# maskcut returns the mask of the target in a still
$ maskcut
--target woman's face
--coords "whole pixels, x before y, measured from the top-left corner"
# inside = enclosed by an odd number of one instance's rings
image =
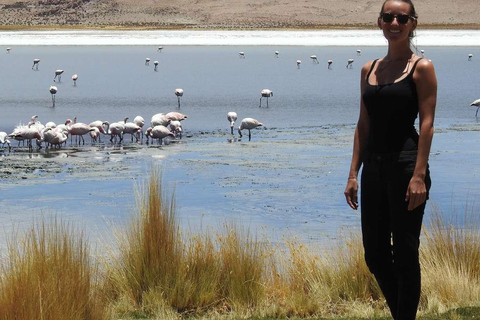
[[[386,2],[383,9],[383,14],[392,14],[396,17],[390,22],[385,22],[381,15],[378,19],[378,27],[382,30],[385,37],[388,41],[409,41],[409,35],[416,27],[417,21],[409,18],[406,24],[399,23],[397,15],[410,15],[410,11],[411,9],[410,4],[404,2],[392,0]]]

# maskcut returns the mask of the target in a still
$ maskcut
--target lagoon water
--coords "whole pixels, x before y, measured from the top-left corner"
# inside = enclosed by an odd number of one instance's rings
[[[282,37],[273,32],[262,38],[265,45],[250,42],[238,33],[216,33],[214,45],[200,45],[185,34],[181,46],[173,33],[152,43],[142,43],[114,33],[102,34],[89,31],[70,34],[0,33],[0,45],[12,47],[10,53],[0,54],[1,75],[0,80],[0,131],[11,132],[18,123],[27,123],[32,115],[38,115],[41,122],[63,123],[68,118],[87,123],[96,120],[120,121],[125,117],[143,116],[148,123],[152,115],[161,112],[178,111],[189,115],[183,123],[185,132],[182,140],[162,147],[131,144],[127,138],[123,147],[106,143],[95,146],[68,147],[54,152],[41,151],[27,152],[23,148],[0,152],[0,160],[19,155],[33,163],[40,158],[62,159],[62,168],[54,174],[43,175],[40,168],[32,175],[0,181],[0,222],[7,235],[13,226],[30,227],[33,218],[52,213],[79,224],[94,240],[108,237],[112,226],[125,222],[135,203],[134,185],[143,181],[152,165],[161,164],[166,188],[175,191],[182,226],[187,228],[216,227],[232,220],[277,240],[287,232],[309,242],[321,243],[334,239],[343,227],[359,226],[359,213],[348,209],[343,194],[351,153],[354,129],[358,114],[360,68],[366,61],[385,55],[386,46],[374,42],[382,38],[378,32],[364,31],[363,42],[347,45],[339,33],[331,32],[322,45],[313,45],[308,34],[284,37],[290,39],[309,39],[295,45],[274,45],[268,39]],[[433,183],[427,217],[437,207],[447,214],[473,205],[478,195],[478,183],[480,176],[480,124],[470,103],[480,97],[480,53],[476,43],[469,42],[476,32],[465,32],[459,37],[465,42],[443,43],[446,31],[425,35],[423,39],[437,39],[438,46],[422,44],[420,35],[417,44],[435,64],[439,85],[435,133],[430,160]],[[253,116],[264,124],[263,130],[252,130],[252,140],[231,140],[226,114],[236,110],[240,119]],[[78,161],[95,163],[111,173],[103,177],[100,171],[82,172],[74,169]],[[260,91],[265,88],[273,90],[273,96],[259,108]],[[185,90],[179,110],[173,90],[179,87]],[[55,108],[48,90],[54,83],[58,88]],[[61,82],[52,82],[56,68],[65,70]],[[38,72],[31,69],[35,57],[41,59]],[[70,79],[74,73],[80,75],[76,87]],[[346,68],[348,58],[356,59],[352,69]],[[320,63],[312,64],[310,55],[316,55]],[[208,34],[202,36],[203,44],[210,44]],[[334,60],[331,70],[327,69],[327,59]],[[142,39],[149,39],[152,33],[142,32]],[[245,51],[245,59],[239,59],[238,51]],[[159,62],[158,71],[154,71],[154,60]],[[161,52],[156,51],[159,44],[165,45]],[[144,65],[147,57],[151,59],[150,66]],[[303,61],[299,69],[296,64],[297,59]],[[467,58],[468,53],[474,54],[471,62]],[[77,161],[68,160],[76,154]],[[119,36],[123,43],[114,42]],[[30,42],[35,38],[44,42]]]

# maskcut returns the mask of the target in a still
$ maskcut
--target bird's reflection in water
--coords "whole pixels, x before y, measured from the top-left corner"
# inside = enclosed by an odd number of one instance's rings
[[[239,141],[241,141],[241,138],[237,139],[236,137],[233,137],[226,140],[230,143],[233,143]]]

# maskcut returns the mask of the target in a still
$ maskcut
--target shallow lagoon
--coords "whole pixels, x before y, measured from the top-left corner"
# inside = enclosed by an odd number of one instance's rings
[[[170,46],[159,52],[155,46],[20,46],[1,56],[2,76],[0,80],[2,115],[0,119],[0,131],[11,132],[16,124],[28,122],[32,115],[37,114],[41,122],[53,121],[58,124],[76,116],[81,123],[99,120],[116,121],[141,115],[148,121],[157,112],[181,111],[189,116],[184,123],[184,139],[160,147],[134,144],[127,138],[122,146],[110,144],[71,146],[54,151],[29,152],[23,147],[1,153],[0,222],[7,235],[14,226],[29,227],[35,216],[55,214],[84,227],[95,241],[109,236],[111,226],[124,222],[135,203],[134,185],[147,179],[151,166],[163,165],[165,185],[175,192],[183,228],[215,227],[233,219],[278,241],[285,232],[310,242],[325,243],[336,238],[341,227],[359,226],[359,215],[346,206],[343,194],[351,153],[354,126],[358,113],[359,69],[366,61],[384,55],[385,47],[362,47],[362,56],[355,55],[358,47]],[[439,85],[435,136],[430,161],[433,183],[430,203],[445,212],[460,211],[477,198],[480,173],[480,127],[470,103],[479,97],[480,64],[476,60],[476,47],[423,47],[427,57],[435,63]],[[232,140],[226,118],[227,111],[237,111],[239,118],[252,117],[264,123],[264,129],[252,131],[252,139]],[[49,91],[55,69],[65,69],[53,109]],[[268,107],[259,108],[260,91],[266,87],[274,91]],[[179,109],[173,91],[177,86],[186,90]],[[31,69],[33,58],[41,58],[38,72]],[[356,59],[352,70],[345,67],[348,58]],[[76,87],[70,78],[75,72],[80,76]],[[321,64],[313,64],[309,57],[316,54]],[[327,69],[327,59],[334,59],[332,71]],[[153,60],[159,60],[158,72],[153,71]],[[246,59],[239,59],[238,51],[246,52]],[[151,57],[150,66],[145,66],[145,57]],[[473,61],[467,61],[468,52],[474,54]],[[295,64],[298,59],[303,60],[299,69]],[[275,50],[281,51],[278,59],[274,54]]]

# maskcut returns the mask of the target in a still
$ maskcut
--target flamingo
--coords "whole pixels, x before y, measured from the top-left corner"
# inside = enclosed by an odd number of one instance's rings
[[[54,145],[60,147],[61,144],[66,143],[68,136],[66,132],[62,131],[56,131],[51,128],[48,127],[44,129],[43,136],[44,141],[48,143],[49,144]],[[48,144],[47,147],[48,149]]]
[[[119,143],[120,142],[123,140],[123,134],[124,128],[125,128],[123,123],[119,122],[113,123],[111,124],[107,121],[104,122],[104,123],[107,127],[106,131],[111,137],[110,141],[113,142],[113,140],[117,135],[120,139]]]
[[[238,132],[241,139],[242,135],[242,130],[247,129],[249,132],[249,142],[251,139],[251,129],[253,129],[259,126],[260,126],[264,125],[257,120],[252,118],[244,118],[242,121],[240,126],[239,127]]]
[[[135,124],[141,128],[139,134],[137,135],[139,140],[140,138],[140,133],[143,140],[143,127],[145,123],[145,122],[144,118],[140,116],[136,116],[133,121]]]
[[[138,143],[138,135],[141,130],[141,127],[137,125],[133,122],[128,122],[126,121],[130,118],[126,117],[124,119],[124,129],[123,134],[130,134],[131,136],[131,141],[133,142],[134,133],[135,135],[136,140]]]
[[[260,102],[260,106],[258,107],[261,107],[261,102],[263,97],[266,97],[267,101],[267,108],[268,106],[268,99],[269,97],[273,97],[273,91],[272,91],[268,89],[263,89],[261,92]]]
[[[36,139],[37,141],[37,145],[39,145],[39,140],[40,142],[42,138],[40,133],[35,127],[21,126],[17,126],[12,133],[7,136],[11,137],[16,140],[19,141],[27,140],[28,142],[29,151],[33,150],[32,143],[32,139]]]
[[[331,69],[331,66],[333,62],[334,61],[330,59],[330,60],[327,61],[327,68],[330,69]]]
[[[346,68],[352,68],[353,66],[354,59],[348,59],[347,63]]]
[[[315,64],[319,64],[319,62],[316,55],[312,55],[311,57],[310,55],[310,59],[312,59],[312,62]]]
[[[57,93],[58,89],[56,86],[50,86],[49,90],[52,96],[53,107],[55,107],[55,94]]]
[[[165,115],[169,120],[174,121],[181,121],[187,119],[187,115],[181,114],[183,113],[176,112],[172,111],[174,112],[170,112]]]
[[[420,50],[422,56],[423,58],[425,54],[425,50],[421,49],[423,50]]]
[[[477,117],[478,111],[480,108],[480,99],[478,99],[474,101],[470,104],[470,106],[474,106],[478,108],[477,109],[475,116]]]
[[[356,51],[357,55],[360,56],[361,56],[361,50],[359,49],[357,50]]]
[[[35,70],[38,70],[38,66],[40,61],[40,59],[34,59],[33,62],[32,69],[33,71],[35,66]]]
[[[95,129],[84,123],[77,123],[76,121],[76,117],[74,118],[74,122],[72,125],[70,121],[68,124],[66,124],[68,132],[71,136],[71,140],[72,139],[74,135],[80,137],[83,145],[85,144],[84,140],[83,135],[87,134],[91,131],[95,130]]]
[[[55,71],[55,75],[53,80],[55,83],[55,81],[58,76],[58,82],[61,82],[61,75],[63,74],[64,70],[59,69]]]
[[[174,134],[176,136],[178,134],[181,140],[182,136],[182,131],[183,131],[181,122],[177,120],[172,120],[170,123],[170,129]]]
[[[157,71],[157,69],[159,62],[158,61],[154,61],[154,71]]]
[[[472,60],[473,54],[468,54],[468,61],[471,61]]]
[[[11,50],[11,48],[9,47],[6,48],[6,53],[9,54]]]
[[[148,66],[151,60],[150,58],[146,58],[145,61],[145,65]]]
[[[180,88],[176,88],[174,91],[175,95],[177,96],[178,102],[178,106],[180,109],[180,97],[182,97],[184,92],[184,90]]]
[[[231,132],[232,136],[234,133],[233,131],[235,122],[237,119],[237,113],[235,112],[228,112],[227,115],[227,119],[230,123]]]
[[[48,128],[55,129],[57,126],[54,122],[50,121],[45,124],[45,128]]]
[[[89,131],[89,136],[90,134],[92,144],[97,142],[97,138],[101,143],[100,138],[100,130],[96,127],[92,127],[93,130]]]
[[[164,127],[168,126],[171,121],[171,120],[167,118],[165,114],[161,113],[159,113],[152,116],[151,121],[151,126],[154,127],[159,125],[166,126]]]
[[[95,142],[97,137],[98,139],[98,141],[101,142],[100,136],[100,132],[102,134],[107,134],[107,133],[103,125],[104,121],[98,120],[92,122],[88,125],[92,128],[94,128],[98,129],[96,130],[90,132],[90,136],[92,137],[92,134],[95,135],[95,140],[94,138]],[[93,132],[97,132],[97,130],[98,130],[98,133],[91,133]]]
[[[245,59],[245,54],[242,50],[242,52],[239,52],[239,56],[241,59]]]
[[[279,51],[275,51],[275,57],[278,58],[279,56]]]
[[[72,79],[74,83],[74,86],[76,86],[76,82],[78,78],[78,76],[79,75],[76,74],[72,75]]]
[[[151,137],[153,143],[153,139],[158,139],[158,141],[160,145],[162,144],[162,140],[167,137],[170,136],[174,137],[174,135],[169,129],[164,126],[160,125],[159,125],[152,128],[152,127],[147,128],[146,133],[145,131],[145,136],[147,136],[147,144],[148,142],[148,137]]]
[[[296,62],[298,70],[299,68],[300,70],[301,61],[302,60],[297,60]]]
[[[160,46],[157,48],[157,52],[162,52],[163,48],[164,47]]]
[[[6,132],[0,132],[0,144],[2,144],[2,146],[5,146],[6,143],[8,146],[9,152],[11,149],[11,144],[10,140],[7,139],[8,135]]]

